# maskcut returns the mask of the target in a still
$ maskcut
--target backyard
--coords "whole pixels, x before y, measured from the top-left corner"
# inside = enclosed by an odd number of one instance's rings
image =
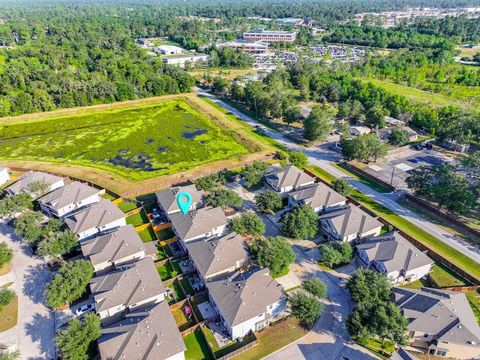
[[[171,262],[167,261],[166,263],[161,265],[157,267],[157,270],[159,274],[162,281],[165,281],[175,277],[180,274],[182,274],[182,271],[178,262],[176,261]]]
[[[203,336],[200,329],[192,333],[185,336],[183,339],[186,346],[185,359],[188,360],[208,360],[212,359],[209,350],[208,345]]]
[[[27,121],[22,117],[17,121],[15,117],[0,122],[0,140],[2,144],[0,151],[0,159],[35,160],[56,163],[68,163],[98,168],[113,172],[131,180],[141,180],[158,176],[180,172],[207,163],[249,153],[248,147],[239,141],[237,136],[219,126],[208,117],[190,105],[186,99],[178,99],[159,103],[112,110],[105,110],[58,117],[43,118]]]
[[[131,225],[135,227],[145,224],[147,224],[149,221],[144,211],[143,210],[135,214],[128,216],[126,219],[127,224]]]

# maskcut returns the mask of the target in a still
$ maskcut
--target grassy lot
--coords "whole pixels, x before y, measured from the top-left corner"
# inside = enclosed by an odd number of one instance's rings
[[[399,229],[410,235],[425,245],[430,247],[442,255],[442,256],[466,271],[478,279],[480,279],[480,268],[476,262],[438,239],[424,230],[415,225],[373,200],[369,197],[354,190],[351,196],[367,208],[374,212],[388,221],[393,225]],[[317,167],[311,166],[308,169],[330,184],[336,178]]]
[[[129,224],[135,227],[145,224],[147,224],[149,221],[146,215],[143,211],[139,211],[141,212],[128,216],[126,219],[127,224]]]
[[[8,262],[8,264],[3,265],[5,266],[0,267],[0,276],[7,274],[11,271],[11,266]]]
[[[169,246],[167,245],[162,246],[158,244],[157,245],[157,250],[158,250],[157,254],[157,258],[160,260],[166,259],[167,258],[173,256],[173,254]]]
[[[194,295],[195,293],[194,289],[192,287],[188,278],[183,278],[180,282],[182,286],[186,293],[190,295]]]
[[[133,210],[137,208],[137,205],[134,203],[129,202],[125,201],[122,201],[117,205],[120,209],[121,210],[125,213],[126,213]]]
[[[112,201],[116,199],[115,197],[107,193],[103,193],[105,194],[102,194],[102,196],[104,199]]]
[[[16,295],[9,304],[5,306],[0,309],[0,333],[10,329],[15,326],[16,326],[18,318],[18,298]]]
[[[194,325],[194,321],[192,316],[192,319],[188,319],[181,307],[172,311],[173,316],[178,326],[180,331],[183,331],[189,328]]]
[[[164,281],[170,279],[182,273],[181,269],[177,261],[174,261],[174,262],[161,265],[157,267],[157,270],[163,282]]]
[[[477,291],[470,291],[465,293],[468,300],[479,325],[480,325],[480,293]]]
[[[348,169],[344,166],[339,164],[333,163],[331,164],[334,166],[345,173],[349,176],[358,181],[370,187],[376,191],[380,193],[387,193],[391,191],[373,181],[367,178]]]
[[[467,281],[451,270],[439,262],[432,266],[432,270],[429,275],[432,280],[440,287],[462,286],[470,284]]]
[[[131,180],[141,180],[167,174],[171,174],[187,170],[200,165],[249,153],[248,147],[230,132],[218,125],[207,116],[189,104],[186,100],[178,99],[152,105],[146,105],[116,110],[106,110],[74,115],[47,118],[25,122],[23,117],[0,121],[0,139],[2,143],[0,150],[0,159],[37,160],[56,163],[68,163],[98,168],[113,172]]]
[[[197,80],[202,81],[207,73],[213,78],[217,77],[221,77],[229,80],[233,80],[238,77],[243,76],[255,72],[255,71],[250,68],[246,69],[236,69],[207,68],[203,69],[199,69],[189,70],[189,74],[197,79]]]
[[[157,236],[160,241],[163,241],[171,239],[176,236],[172,228],[170,227],[168,228],[167,228],[157,232]]]
[[[202,330],[208,343],[210,347],[214,353],[216,358],[221,358],[221,357],[234,351],[251,342],[255,339],[253,336],[246,336],[240,341],[233,341],[226,345],[220,347],[215,339],[212,331],[207,327],[203,327]]]
[[[256,360],[264,357],[300,338],[306,334],[308,330],[301,326],[295,318],[291,317],[288,320],[281,321],[257,334],[257,345],[250,349],[234,357],[234,359],[243,360]]]
[[[186,346],[185,359],[188,360],[208,360],[212,359],[209,350],[208,345],[201,333],[201,329],[194,332],[185,336],[183,339]]]
[[[366,348],[371,351],[378,356],[383,359],[388,359],[395,350],[395,347],[393,343],[389,340],[385,340],[382,344],[382,341],[378,339],[368,339],[368,340],[360,342],[359,343]]]
[[[139,235],[143,242],[146,243],[148,242],[157,240],[156,234],[151,226],[148,227],[140,232]]]
[[[187,297],[186,296],[179,284],[178,281],[174,281],[173,283],[165,287],[171,289],[175,297],[167,296],[168,302],[170,305],[182,300],[183,300]]]
[[[281,272],[279,273],[273,273],[272,271],[272,278],[275,279],[283,276],[288,274],[289,273],[289,269],[288,267],[286,268]]]

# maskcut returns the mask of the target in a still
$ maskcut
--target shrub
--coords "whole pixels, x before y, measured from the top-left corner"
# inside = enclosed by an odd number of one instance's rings
[[[320,314],[324,311],[324,307],[318,298],[312,295],[300,292],[290,295],[289,301],[292,313],[302,324],[308,325],[312,325],[316,320]]]
[[[12,260],[13,256],[13,252],[5,242],[1,242],[0,245],[0,268],[7,264]]]
[[[282,273],[295,259],[295,254],[286,238],[279,237],[269,237],[264,240],[255,240],[251,246],[251,249],[260,267],[268,267],[271,271],[273,275]]]
[[[259,237],[265,233],[265,225],[262,219],[258,215],[253,212],[247,212],[242,214],[239,216],[234,218],[231,225],[233,231],[239,234],[243,234],[246,233],[254,237]]]
[[[1,288],[0,291],[0,309],[5,306],[9,304],[13,299],[15,296],[15,292],[9,289],[3,288]]]
[[[330,242],[325,244],[320,245],[319,247],[321,254],[321,258],[320,263],[329,267],[333,267],[350,262],[353,256],[353,249],[349,243]]]
[[[261,212],[273,214],[282,208],[283,204],[282,205],[282,200],[280,194],[270,189],[268,189],[263,192],[256,195],[255,198],[255,202],[257,207]]]
[[[282,224],[282,232],[288,236],[292,238],[301,238],[305,239],[314,238],[318,232],[319,220],[318,216],[312,208],[306,205],[295,207],[292,211],[284,215],[281,220]]]
[[[318,278],[312,277],[303,282],[302,286],[304,290],[321,299],[325,298],[327,295],[327,289],[326,285]]]

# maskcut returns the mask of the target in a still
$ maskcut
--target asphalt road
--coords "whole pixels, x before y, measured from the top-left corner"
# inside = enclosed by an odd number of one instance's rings
[[[339,160],[338,155],[334,152],[326,150],[318,146],[306,149],[284,137],[282,133],[266,128],[265,134],[276,140],[281,144],[292,150],[304,152],[309,158],[309,163],[319,167],[336,177],[348,180],[355,189],[361,192],[407,220],[428,232],[437,238],[480,264],[480,249],[470,244],[460,237],[452,235],[442,228],[419,215],[402,206],[396,201],[399,195],[395,193],[380,193],[359,181],[354,179],[331,164],[332,161]],[[250,117],[219,99],[210,93],[195,87],[195,91],[213,101],[245,122],[254,127],[259,124]]]

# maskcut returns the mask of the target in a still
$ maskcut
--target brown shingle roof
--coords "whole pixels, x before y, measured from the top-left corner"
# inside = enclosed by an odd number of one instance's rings
[[[182,191],[188,192],[192,197],[192,204],[202,201],[205,196],[204,190],[197,190],[195,185],[187,185],[189,186],[178,187],[174,187],[164,190],[160,191],[156,193],[157,200],[159,204],[164,211],[168,213],[175,211],[179,211],[179,209],[176,198],[178,193]]]
[[[298,202],[303,202],[312,208],[327,207],[342,203],[346,201],[346,198],[341,195],[326,185],[322,183],[318,183],[316,184],[290,193],[290,196]]]
[[[22,176],[14,183],[5,189],[15,194],[17,194],[21,192],[28,191],[30,185],[37,182],[41,182],[46,184],[50,186],[57,182],[61,181],[63,179],[57,176],[42,172],[34,171],[30,171]]]
[[[70,229],[77,234],[93,228],[99,228],[103,226],[125,217],[125,214],[115,205],[110,200],[100,199],[99,203],[94,204],[82,209],[66,218],[65,222]]]
[[[213,208],[209,207],[191,211],[185,215],[179,212],[170,215],[170,219],[178,234],[182,239],[188,239],[209,233],[215,228],[226,225],[227,224],[227,220],[223,211],[221,208]]]
[[[296,167],[290,164],[288,167],[276,169],[270,173],[265,176],[267,180],[273,187],[278,188],[283,188],[292,186],[295,188],[300,187],[315,181],[315,178],[307,174]]]
[[[40,198],[38,201],[51,208],[57,210],[72,204],[76,204],[94,195],[100,193],[98,189],[92,187],[77,181],[69,183],[62,187],[53,191],[46,195]]]

